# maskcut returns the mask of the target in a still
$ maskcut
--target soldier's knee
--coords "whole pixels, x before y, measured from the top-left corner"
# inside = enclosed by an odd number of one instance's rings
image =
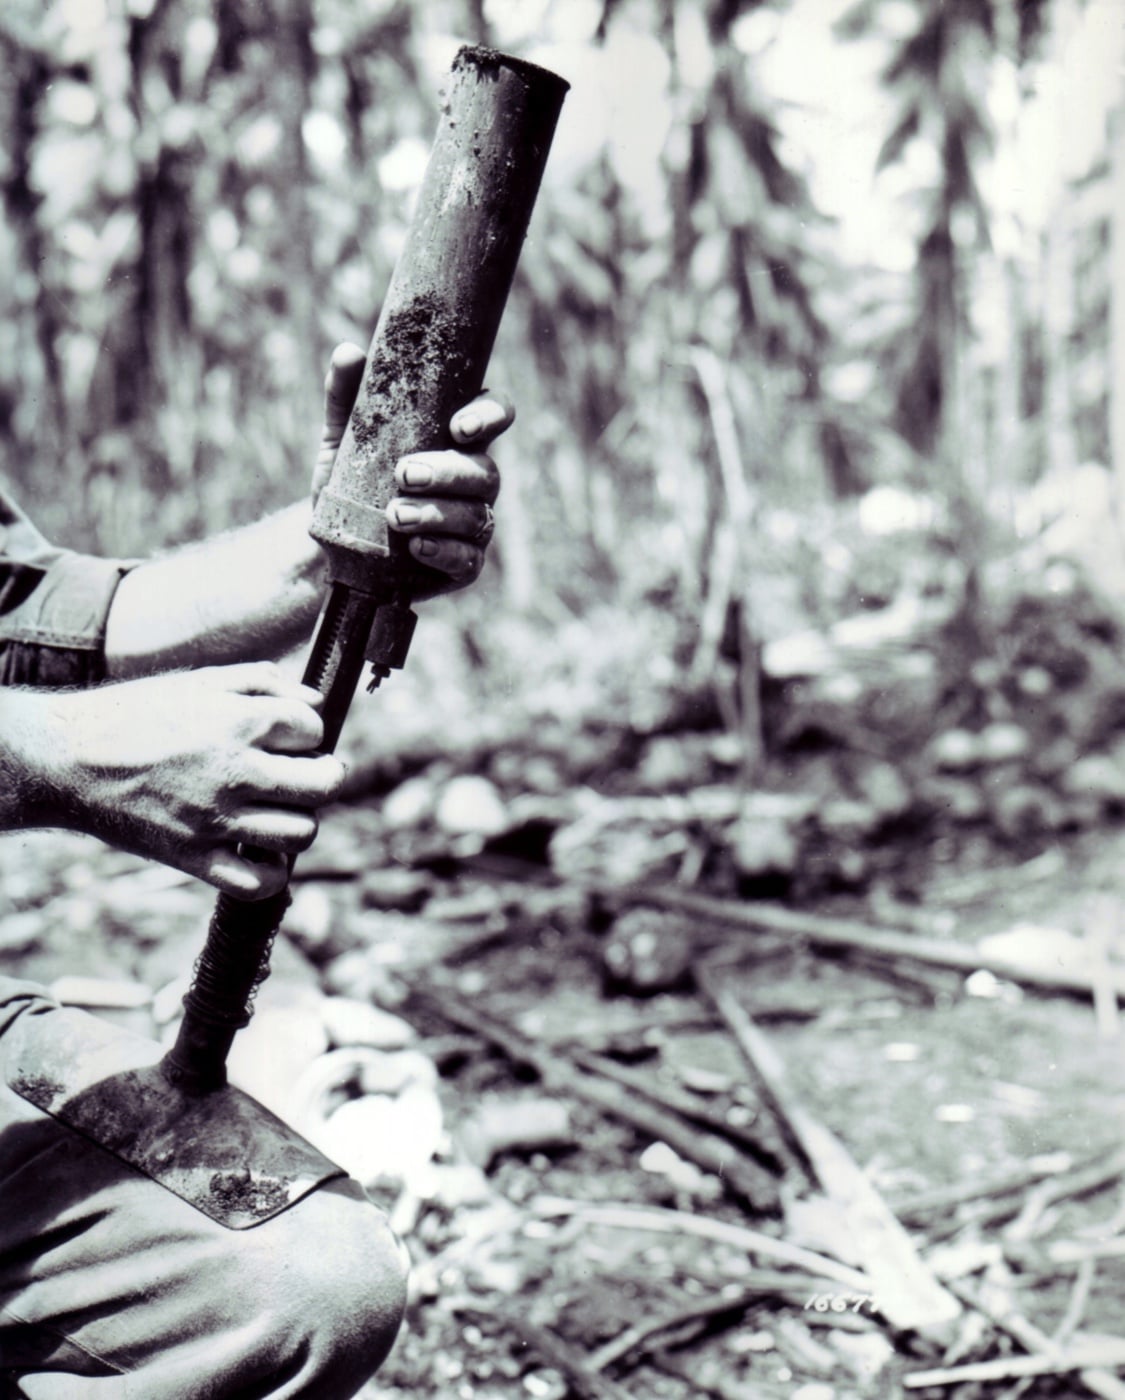
[[[388,1226],[382,1213],[365,1200],[357,1203],[351,1191],[360,1192],[352,1182],[323,1188],[319,1204],[325,1215],[324,1240],[331,1245],[321,1256],[315,1284],[317,1296],[327,1298],[326,1323],[328,1348],[342,1365],[355,1365],[366,1380],[385,1359],[397,1335],[405,1311],[409,1265],[406,1250]],[[336,1213],[336,1203],[344,1207]]]
[[[302,1382],[315,1388],[308,1393],[345,1397],[357,1391],[386,1358],[398,1333],[405,1307],[408,1263],[406,1252],[389,1228],[381,1212],[371,1205],[354,1182],[340,1181],[320,1188],[263,1229],[283,1223],[287,1236],[284,1249],[262,1235],[263,1259],[274,1261],[269,1292],[275,1328],[286,1336],[281,1350],[303,1359]]]

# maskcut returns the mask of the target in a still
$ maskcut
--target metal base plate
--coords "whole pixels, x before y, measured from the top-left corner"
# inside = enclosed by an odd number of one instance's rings
[[[163,1051],[154,1044],[80,1012],[61,1010],[44,1019],[49,1024],[10,1071],[9,1083],[14,1092],[229,1229],[246,1229],[276,1216],[324,1182],[347,1175],[294,1130],[244,1092],[229,1085],[201,1096],[191,1096],[170,1085],[157,1065]]]

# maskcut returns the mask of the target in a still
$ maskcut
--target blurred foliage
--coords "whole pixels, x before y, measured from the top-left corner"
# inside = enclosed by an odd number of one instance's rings
[[[317,409],[315,392],[330,335],[343,330],[364,342],[404,209],[371,178],[354,182],[345,160],[334,170],[315,169],[305,137],[320,122],[346,150],[354,171],[427,125],[410,56],[409,23],[401,5],[369,9],[361,22],[346,5],[324,6],[314,27],[311,4],[160,0],[154,4],[8,4],[0,24],[5,60],[0,83],[9,138],[3,184],[12,279],[3,316],[13,342],[4,364],[8,469],[46,520],[76,543],[129,553],[195,534],[292,499],[300,487]],[[395,103],[368,100],[387,73],[394,77]],[[358,324],[340,312],[356,306]]]
[[[521,408],[503,454],[507,484],[487,606],[557,624],[600,605],[670,609],[682,624],[676,660],[702,674],[732,662],[730,705],[753,735],[754,652],[772,636],[831,615],[844,596],[868,606],[888,590],[841,582],[833,551],[860,554],[843,500],[881,482],[902,481],[951,501],[961,529],[980,506],[981,485],[961,471],[974,261],[986,255],[990,217],[979,174],[993,136],[983,92],[996,55],[1024,62],[1047,22],[1044,0],[924,0],[905,35],[894,0],[861,0],[841,22],[843,36],[883,36],[890,123],[881,161],[892,166],[921,142],[935,154],[933,183],[916,191],[918,263],[903,275],[844,267],[755,62],[754,22],[787,8],[783,0],[603,0],[584,49],[632,81],[631,56],[640,53],[659,80],[647,97],[658,154],[656,193],[631,178],[625,146],[608,130],[548,176],[490,376]],[[318,386],[331,344],[344,337],[366,344],[404,232],[436,118],[441,80],[459,40],[496,41],[484,0],[368,0],[7,0],[0,15],[0,185],[4,208],[0,247],[11,273],[0,293],[0,465],[47,532],[75,546],[131,555],[227,526],[289,501],[304,488],[319,419]],[[1035,414],[1042,366],[1030,351],[1017,398]],[[563,123],[592,123],[577,84]],[[868,391],[835,391],[859,366]],[[1035,326],[1019,324],[1014,338],[1035,344]]]

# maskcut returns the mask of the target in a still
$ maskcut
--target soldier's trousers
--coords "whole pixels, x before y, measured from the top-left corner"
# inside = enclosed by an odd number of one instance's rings
[[[405,1255],[383,1219],[355,1182],[342,1179],[323,1185],[279,1215],[243,1231],[228,1229],[32,1105],[10,1088],[12,1068],[33,1064],[37,1046],[48,1044],[59,1008],[36,986],[0,978],[0,1396],[42,1400],[255,1400],[262,1397],[344,1400],[358,1391],[388,1353],[400,1323],[405,1297]]]

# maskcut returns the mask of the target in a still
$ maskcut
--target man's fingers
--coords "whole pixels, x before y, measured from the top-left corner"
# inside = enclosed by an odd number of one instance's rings
[[[314,505],[330,478],[336,455],[361,384],[365,365],[364,352],[353,344],[341,344],[333,352],[325,381],[325,397],[324,420],[319,448],[314,463],[311,486],[311,494]]]
[[[494,522],[491,506],[479,501],[426,498],[396,498],[389,503],[387,509],[388,522],[395,530],[412,535],[427,534],[456,536],[472,543],[486,544],[491,538]]]
[[[241,662],[228,665],[205,667],[194,673],[200,682],[232,693],[248,695],[278,695],[285,684],[279,667],[274,662]]]
[[[288,879],[289,867],[285,855],[278,852],[263,853],[266,859],[251,861],[238,854],[236,848],[223,846],[185,861],[181,868],[223,892],[239,898],[254,900],[265,898],[281,889]]]
[[[285,753],[304,753],[317,748],[323,738],[323,722],[319,713],[324,697],[316,689],[284,675],[274,663],[262,662],[211,668],[205,673],[212,682],[234,694],[246,697],[255,703],[246,707],[243,736],[262,748]]]
[[[484,448],[514,420],[514,410],[506,397],[485,391],[453,417],[450,427],[455,442],[478,451],[447,450],[417,451],[397,462],[395,475],[398,488],[406,494],[433,497],[447,497],[493,504],[499,495],[500,477],[495,464]],[[400,528],[407,528],[406,519],[390,522]]]
[[[334,451],[338,447],[352,410],[362,379],[365,363],[365,354],[357,345],[344,343],[334,349],[325,380],[325,403],[322,445]]]
[[[254,742],[257,747],[271,752],[291,754],[304,754],[315,750],[322,742],[324,729],[321,716],[306,700],[285,696],[257,702],[258,708],[252,715]]]
[[[310,811],[290,809],[265,804],[245,806],[228,815],[224,824],[231,837],[263,851],[291,854],[307,849],[314,839],[318,828],[317,819]]]
[[[483,453],[466,453],[454,450],[413,453],[398,462],[395,477],[399,489],[406,493],[430,496],[446,496],[494,503],[499,493],[500,483],[499,472],[491,457]]]
[[[346,771],[343,764],[333,755],[298,757],[262,752],[254,754],[247,778],[240,788],[241,794],[250,800],[303,808],[317,808],[334,800],[342,787]]]
[[[476,579],[483,569],[485,555],[483,546],[475,545],[456,539],[437,539],[427,536],[410,539],[408,547],[412,555],[428,567],[444,573],[456,584],[466,584]]]
[[[515,410],[506,396],[485,389],[477,398],[456,413],[450,423],[451,434],[457,443],[476,447],[486,445],[508,428],[515,419]]]
[[[268,696],[295,701],[316,708],[324,699],[317,690],[284,675],[276,663],[263,661],[239,663],[204,668],[195,673],[202,681],[232,693],[250,696]]]

